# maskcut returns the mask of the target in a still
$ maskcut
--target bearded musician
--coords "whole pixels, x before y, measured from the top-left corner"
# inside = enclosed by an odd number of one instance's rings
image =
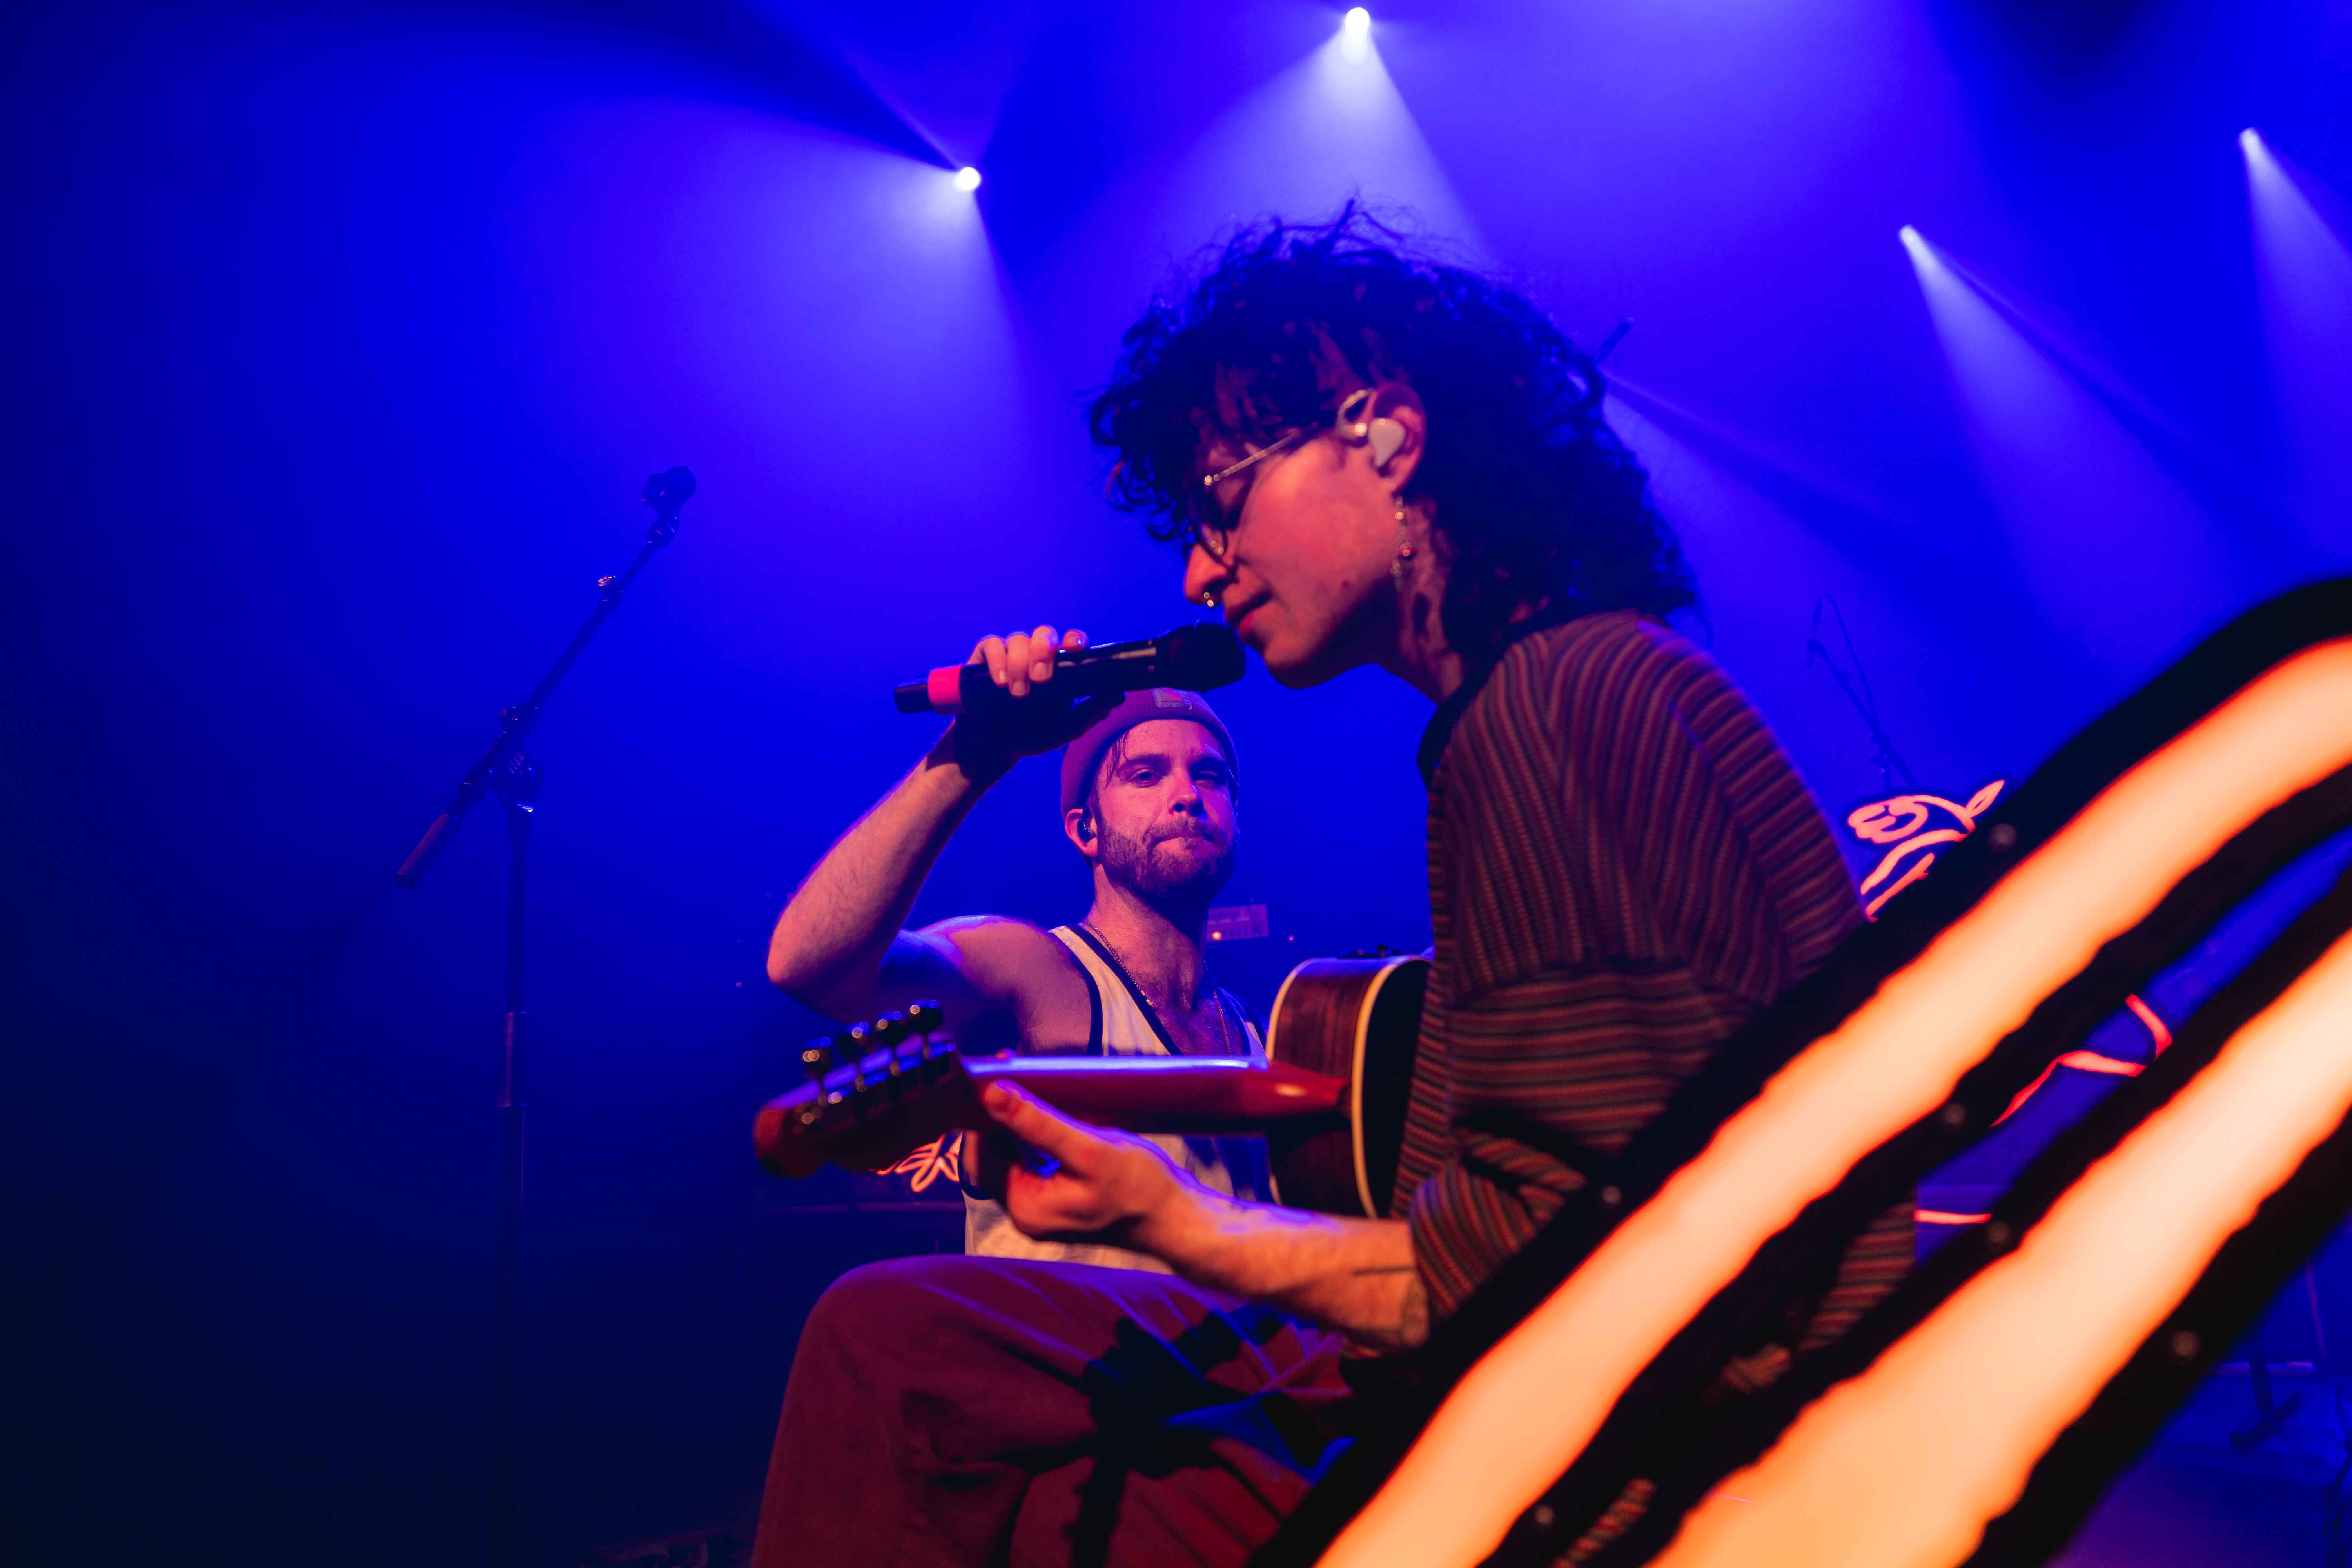
[[[1388,233],[1352,211],[1320,228],[1265,224],[1240,234],[1188,291],[1141,318],[1090,418],[1097,441],[1117,455],[1113,493],[1183,548],[1187,598],[1217,606],[1280,683],[1307,688],[1364,665],[1386,670],[1434,705],[1423,740],[1434,948],[1402,1153],[1387,1220],[1305,1214],[1217,1191],[1149,1141],[1075,1122],[1002,1082],[984,1091],[988,1114],[1049,1160],[1010,1165],[996,1195],[1022,1236],[1125,1247],[1160,1260],[1169,1274],[978,1257],[898,1259],[852,1272],[818,1301],[801,1340],[772,1454],[755,1559],[760,1564],[1239,1563],[1273,1533],[1415,1347],[1609,1163],[1743,1024],[1819,964],[1862,918],[1829,828],[1770,732],[1721,671],[1664,621],[1694,597],[1676,544],[1652,508],[1643,472],[1603,421],[1598,372],[1535,306],[1486,279],[1402,254]],[[1686,1421],[1713,1420],[1839,1334],[1900,1279],[1913,1247],[1907,1204],[1885,1215],[1721,1369]],[[1639,1512],[1638,1480],[1582,1543],[1580,1556]]]
[[[1039,687],[1038,708],[993,721],[984,712],[959,716],[916,768],[825,855],[782,913],[770,942],[770,979],[812,1008],[845,1022],[932,999],[968,1042],[994,1038],[1025,1051],[1129,1055],[1264,1056],[1262,1042],[1241,1002],[1213,984],[1202,952],[1209,905],[1232,875],[1238,834],[1234,746],[1225,727],[1200,695],[1160,688],[1055,710],[1045,702],[1056,650],[1085,647],[1084,633],[1045,626],[982,641],[971,659],[1017,697]],[[912,931],[899,929],[948,838],[980,796],[1022,758],[1064,743],[1060,794],[1064,833],[1090,867],[1094,898],[1084,920],[1048,930],[1001,915],[965,916]],[[1062,1241],[1027,1236],[978,1190],[964,1159],[968,1253],[1168,1271],[1161,1259],[1097,1240]],[[1160,1138],[1153,1141],[1187,1179],[1226,1196],[1264,1197],[1266,1187],[1262,1138]]]

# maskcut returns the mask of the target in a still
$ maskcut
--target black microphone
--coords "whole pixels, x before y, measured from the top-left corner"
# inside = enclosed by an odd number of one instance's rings
[[[674,522],[679,509],[696,493],[696,481],[689,469],[682,465],[647,478],[640,495],[644,502],[654,508],[657,515]]]
[[[1246,670],[1243,650],[1232,629],[1222,622],[1203,621],[1174,629],[1160,637],[1056,652],[1054,678],[1044,691],[1054,699],[1076,700],[1162,687],[1202,692],[1236,682]],[[984,663],[933,668],[925,680],[898,685],[893,695],[901,713],[1003,711],[1030,700],[1013,698],[995,683]]]

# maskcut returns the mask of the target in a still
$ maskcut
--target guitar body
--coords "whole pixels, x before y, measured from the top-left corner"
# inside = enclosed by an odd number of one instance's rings
[[[1347,1215],[1386,1217],[1392,1195],[1430,961],[1419,955],[1318,959],[1301,963],[1286,978],[1271,1010],[1266,1048],[1271,1060],[1347,1082],[1346,1124],[1289,1131],[1277,1123],[1267,1129],[1276,1201],[1289,1206]]]

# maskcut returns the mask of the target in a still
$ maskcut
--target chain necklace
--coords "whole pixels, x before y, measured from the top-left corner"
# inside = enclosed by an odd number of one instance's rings
[[[1160,1010],[1118,954],[1118,950],[1099,930],[1082,921],[1078,927],[1098,942],[1118,975],[1157,1016]],[[1206,973],[1204,963],[1204,978],[1208,978],[1210,992],[1215,997],[1221,1040],[1227,1057],[1245,1056],[1250,1053],[1236,1047],[1229,1009],[1222,991]]]

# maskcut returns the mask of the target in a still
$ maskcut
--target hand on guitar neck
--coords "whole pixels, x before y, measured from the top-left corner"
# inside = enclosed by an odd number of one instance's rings
[[[829,1162],[864,1170],[884,1168],[914,1147],[949,1131],[993,1128],[983,1092],[997,1084],[1018,1084],[1030,1094],[1087,1121],[1135,1131],[1199,1133],[1256,1131],[1272,1122],[1296,1122],[1303,1132],[1338,1123],[1349,1086],[1345,1079],[1251,1058],[1173,1057],[963,1056],[939,1025],[936,1005],[920,1003],[809,1047],[803,1058],[810,1081],[763,1107],[755,1123],[755,1149],[763,1165],[778,1174],[804,1178]]]
[[[1427,1297],[1414,1259],[1409,1226],[1400,1219],[1352,1218],[1243,1201],[1208,1189],[1178,1168],[1158,1146],[1134,1135],[1074,1122],[1009,1082],[991,1082],[981,1092],[982,1107],[1007,1137],[976,1140],[984,1148],[1015,1142],[1046,1157],[1032,1163],[999,1157],[983,1163],[982,1175],[1021,1232],[1043,1239],[1108,1241],[1154,1256],[1193,1282],[1269,1303],[1337,1329],[1374,1350],[1391,1351],[1418,1345],[1427,1333]]]
[[[1024,1234],[1045,1240],[1102,1241],[1150,1250],[1145,1239],[1133,1234],[1139,1220],[1164,1210],[1178,1187],[1199,1187],[1159,1146],[1136,1134],[1074,1121],[1008,1081],[982,1083],[977,1101],[988,1126],[965,1141],[966,1170],[976,1188],[1003,1204]]]
[[[1026,1163],[982,1152],[981,1177],[1001,1179],[1007,1213],[1024,1233],[1044,1237],[1109,1240],[1156,1255],[1193,1281],[1272,1303],[1384,1350],[1419,1343],[1427,1330],[1425,1299],[1404,1222],[1382,1218],[1395,1163],[1426,965],[1420,958],[1312,960],[1286,979],[1271,1015],[1267,1060],[1189,1057],[962,1057],[938,1026],[937,1009],[920,1005],[814,1045],[803,1058],[811,1081],[761,1108],[754,1129],[761,1162],[780,1175],[807,1175],[829,1162],[876,1169],[926,1141],[960,1128],[1000,1131],[1047,1157]],[[1176,1171],[1155,1146],[1108,1127],[1134,1131],[1267,1131],[1278,1199],[1297,1207],[1246,1203],[1208,1192]]]
[[[809,1081],[763,1106],[755,1122],[755,1148],[761,1163],[779,1175],[805,1178],[828,1163],[876,1171],[944,1133],[991,1127],[981,1092],[992,1081],[1009,1082],[1077,1121],[1137,1132],[1206,1134],[1264,1131],[1268,1135],[1277,1201],[1327,1212],[1377,1216],[1385,1213],[1394,1173],[1426,966],[1419,958],[1382,957],[1309,961],[1292,972],[1276,996],[1267,1033],[1269,1059],[1221,1057],[967,1057],[958,1050],[933,1004],[922,1003],[814,1043],[802,1056]]]

